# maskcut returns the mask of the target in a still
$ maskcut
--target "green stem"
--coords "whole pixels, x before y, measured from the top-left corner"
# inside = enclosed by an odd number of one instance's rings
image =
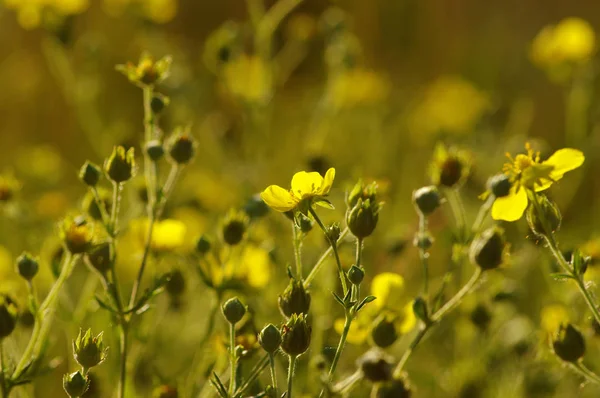
[[[122,187],[122,183],[113,182],[113,193],[112,197],[113,203],[111,211],[110,220],[110,227],[113,234],[116,235],[118,230],[118,218],[119,214],[121,197]]]
[[[361,381],[364,377],[362,371],[358,370],[350,376],[336,384],[333,389],[336,392],[345,396],[355,387],[357,383]]]
[[[273,354],[269,354],[269,362],[270,366],[271,380],[272,386],[275,391],[275,396],[277,396],[277,389],[278,389],[277,385],[276,370],[275,363],[275,359]]]
[[[332,380],[338,364],[341,357],[341,354],[345,346],[346,340],[352,323],[353,317],[347,311],[345,321],[344,328],[339,341],[334,358],[331,365],[328,376],[330,381]]]
[[[327,229],[318,216],[315,210],[311,207],[309,207],[309,211],[314,218],[317,223],[322,230],[330,244],[335,258],[342,287],[344,296],[347,294],[348,290],[346,282],[346,277],[344,273],[343,268],[341,264],[337,247],[337,242],[332,241],[330,237]]]
[[[235,325],[232,323],[230,323],[230,378],[229,391],[229,395],[232,396],[235,390],[236,378],[236,368],[237,368],[236,364],[237,360],[236,360],[235,337]]]
[[[466,212],[458,189],[451,188],[446,190],[446,196],[450,205],[459,235],[459,239],[460,243],[465,243],[466,239],[466,226],[467,222],[466,217]]]
[[[127,339],[128,335],[128,324],[122,321],[121,321],[119,329],[120,329],[120,374],[118,390],[118,398],[124,398],[126,390],[127,367],[128,345]]]
[[[486,200],[480,208],[475,221],[472,227],[472,232],[475,234],[479,232],[482,227],[485,220],[490,211],[495,199],[494,195],[490,194]]]
[[[289,355],[289,365],[287,381],[287,393],[286,398],[292,398],[293,384],[293,379],[297,357],[292,355]]]
[[[422,324],[420,329],[411,342],[409,346],[396,366],[393,373],[394,376],[398,377],[400,376],[405,365],[411,355],[422,339],[433,326],[441,321],[443,317],[458,306],[466,295],[470,293],[476,286],[482,274],[481,268],[477,267],[470,280],[441,308],[432,315],[428,324]]]
[[[52,324],[53,317],[57,307],[59,294],[65,283],[71,274],[77,261],[78,256],[74,256],[67,250],[63,260],[63,263],[60,274],[47,296],[39,308],[39,322],[35,323],[33,331],[27,346],[21,358],[12,375],[11,380],[17,380],[22,376],[28,364],[38,359],[39,355],[45,344]]]
[[[313,279],[317,276],[316,275],[321,268],[325,261],[333,251],[333,247],[331,245],[317,261],[313,267],[309,274],[304,281],[304,287],[308,287]],[[336,249],[341,244],[349,232],[349,228],[347,226],[341,233],[339,238],[336,244]]]
[[[600,376],[599,376],[589,369],[580,361],[571,364],[573,369],[577,372],[587,380],[595,384],[600,384]]]
[[[110,215],[109,215],[96,187],[91,187],[90,189],[93,195],[95,203],[99,210],[101,215],[101,220],[104,227],[110,237],[112,238],[114,231],[111,230],[110,219]]]
[[[420,261],[422,265],[423,273],[423,293],[424,297],[428,297],[429,287],[429,254],[426,248],[421,244],[419,244],[419,253]],[[419,212],[419,235],[418,240],[422,239],[426,236],[428,227],[428,222],[426,216]]]
[[[252,384],[259,377],[262,372],[269,364],[269,356],[267,353],[255,366],[250,373],[246,379],[243,385],[235,392],[234,397],[240,397]]]
[[[302,244],[301,239],[301,234],[298,234],[299,230],[294,223],[292,223],[293,233],[293,238],[294,254],[296,269],[296,274],[295,276],[298,281],[302,281],[303,275],[303,270],[301,256],[301,248]]]

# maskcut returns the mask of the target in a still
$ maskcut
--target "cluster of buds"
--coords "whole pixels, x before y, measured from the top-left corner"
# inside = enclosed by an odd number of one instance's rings
[[[361,180],[353,188],[348,195],[347,200],[348,210],[346,214],[346,222],[352,234],[359,239],[363,239],[371,235],[376,228],[382,203],[378,201],[377,194],[377,184],[374,182],[366,186]]]
[[[102,340],[103,332],[94,337],[90,328],[85,333],[81,329],[77,337],[73,342],[73,350],[75,359],[82,369],[72,373],[63,375],[63,387],[66,393],[71,397],[82,397],[88,389],[90,384],[89,370],[94,367],[99,365],[106,360],[108,348],[104,344]]]

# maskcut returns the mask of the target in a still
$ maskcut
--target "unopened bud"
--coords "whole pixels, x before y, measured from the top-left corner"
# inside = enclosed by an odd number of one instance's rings
[[[73,348],[75,360],[85,369],[88,369],[103,363],[107,356],[108,347],[105,346],[102,340],[102,332],[94,337],[90,328],[84,334],[82,329],[80,329],[79,335],[73,342]]]
[[[490,192],[495,196],[493,197],[500,198],[505,197],[509,195],[512,185],[508,176],[504,174],[497,174],[497,175],[490,177],[487,183],[488,188]]]
[[[224,242],[231,246],[237,245],[244,239],[248,226],[249,221],[248,217],[244,212],[232,210],[226,216],[223,223],[222,231],[222,235]]]
[[[175,131],[168,142],[167,150],[171,158],[175,163],[182,164],[187,164],[191,161],[195,154],[196,143],[189,133],[180,129]]]
[[[272,324],[269,324],[263,328],[259,335],[259,342],[262,347],[267,353],[272,354],[276,352],[279,348],[281,346],[282,338],[280,330]]]
[[[373,202],[369,199],[364,200],[360,198],[356,201],[356,205],[347,213],[346,221],[349,228],[353,235],[360,239],[363,239],[371,235],[377,226],[380,207],[380,204]]]
[[[91,187],[95,187],[99,181],[101,177],[102,173],[100,167],[88,161],[87,160],[80,170],[79,174],[79,178],[87,185]]]
[[[390,317],[385,313],[376,320],[371,332],[371,336],[373,341],[377,346],[382,348],[386,348],[390,346],[395,343],[398,338],[398,334],[395,327],[394,319]]]
[[[246,312],[246,308],[244,304],[236,297],[235,297],[228,300],[223,304],[222,308],[222,312],[225,318],[229,323],[234,325],[242,319]]]
[[[357,359],[357,365],[366,379],[372,382],[381,382],[391,380],[394,363],[394,359],[382,350],[375,348],[368,351]]]
[[[210,241],[206,236],[203,235],[197,240],[196,245],[196,250],[199,254],[204,255],[205,255],[209,252],[210,252],[212,245]]]
[[[580,331],[570,324],[566,325],[562,324],[555,335],[552,343],[554,351],[558,357],[567,362],[575,362],[584,356],[586,348],[584,338]]]
[[[18,257],[16,261],[17,270],[21,277],[28,281],[32,280],[38,272],[39,268],[39,264],[37,260],[32,256],[28,253],[25,252]]]
[[[527,219],[530,229],[537,235],[549,235],[559,230],[562,218],[559,210],[555,203],[542,194],[535,194],[539,202],[539,206],[530,205],[527,211]]]
[[[278,301],[279,307],[283,315],[289,318],[294,314],[308,314],[309,308],[310,308],[311,298],[310,293],[305,288],[302,282],[294,279],[291,279],[288,285],[281,296],[280,294]]]
[[[470,249],[470,258],[473,263],[477,265],[483,270],[488,270],[497,268],[503,263],[505,255],[506,243],[503,229],[499,227],[491,227],[485,231],[472,242]]]
[[[17,323],[18,313],[17,307],[15,303],[9,296],[5,295],[0,295],[0,341],[11,334],[15,328]]]
[[[81,397],[87,390],[89,386],[89,381],[87,376],[83,376],[81,372],[79,371],[69,374],[65,374],[63,377],[63,387],[66,393],[71,397]]]
[[[158,93],[154,93],[154,94],[151,100],[151,108],[152,112],[156,115],[160,114],[169,104],[170,103],[170,99],[166,96],[162,94]]]
[[[107,242],[103,242],[93,246],[85,256],[85,260],[88,265],[103,274],[105,274],[110,268],[112,264],[111,261],[111,253],[110,244]]]
[[[387,382],[379,383],[375,385],[371,394],[371,398],[410,398],[411,394],[410,386],[407,381],[402,378],[395,378]]]
[[[355,285],[360,285],[364,278],[365,272],[364,274],[364,269],[355,265],[352,265],[350,269],[349,269],[347,273],[347,277],[350,282]]]
[[[118,146],[114,147],[113,151],[109,158],[106,160],[104,168],[109,178],[116,183],[122,183],[127,181],[132,178],[135,172],[135,167],[136,165],[134,157],[134,147],[126,151],[124,147]]]
[[[427,186],[417,189],[413,194],[413,201],[418,211],[425,216],[427,216],[434,212],[441,204],[441,197],[437,187],[433,186]]]
[[[293,314],[288,321],[283,327],[282,332],[282,340],[281,349],[287,354],[293,356],[297,356],[302,354],[307,351],[310,344],[312,330],[306,320],[306,316],[303,314]]]
[[[145,148],[147,154],[150,159],[155,162],[159,161],[164,156],[165,152],[165,150],[162,144],[159,140],[151,140],[146,143]]]

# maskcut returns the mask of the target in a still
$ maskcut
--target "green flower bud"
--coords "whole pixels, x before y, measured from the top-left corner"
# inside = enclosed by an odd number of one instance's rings
[[[170,138],[168,142],[167,149],[170,156],[173,161],[178,164],[187,164],[191,161],[195,154],[196,141],[190,136],[188,132],[181,129],[177,129]]]
[[[84,377],[80,371],[75,372],[70,374],[65,374],[63,377],[63,387],[66,393],[71,397],[81,397],[87,390],[89,386],[89,381],[86,375]]]
[[[507,246],[506,245],[503,228],[498,227],[491,227],[479,235],[472,243],[470,249],[470,256],[471,262],[477,265],[483,270],[488,270],[497,268],[503,263]]]
[[[159,93],[154,93],[152,98],[151,101],[151,109],[153,113],[153,114],[157,115],[159,114],[169,105],[170,101],[169,97]]]
[[[305,288],[302,282],[294,279],[291,279],[283,294],[279,296],[278,301],[279,307],[283,315],[288,318],[295,314],[308,314],[309,308],[310,308],[311,298],[310,293]]]
[[[152,398],[178,398],[179,395],[176,387],[168,385],[162,385],[160,386],[155,388],[152,393]]]
[[[272,354],[276,352],[279,348],[282,342],[282,338],[280,330],[272,324],[269,324],[263,328],[259,335],[259,342],[262,347],[267,353]]]
[[[170,277],[165,287],[167,293],[172,297],[179,297],[184,293],[186,284],[185,278],[183,274],[180,269],[175,269],[170,273]]]
[[[496,198],[500,198],[508,196],[510,192],[512,185],[508,176],[504,174],[498,174],[489,178],[487,183],[488,189]]]
[[[586,348],[584,338],[580,331],[570,324],[566,325],[562,324],[555,335],[552,343],[555,354],[564,361],[571,362],[575,362],[584,356]]]
[[[378,220],[378,216],[380,208],[380,204],[373,202],[369,199],[364,200],[360,198],[356,201],[356,205],[346,214],[346,222],[351,232],[359,239],[363,239],[371,235],[377,226]]]
[[[104,168],[106,173],[111,180],[117,183],[122,183],[128,181],[134,176],[136,164],[134,157],[134,148],[130,148],[127,152],[123,146],[115,146],[112,153],[105,162]]]
[[[16,261],[17,270],[21,277],[28,281],[32,280],[38,272],[39,268],[39,264],[37,260],[32,256],[28,253],[25,252],[19,256]]]
[[[244,211],[251,219],[255,219],[260,218],[264,216],[269,213],[269,208],[260,197],[260,195],[253,195],[246,203],[244,207]]]
[[[375,345],[382,348],[386,348],[394,344],[398,338],[398,334],[395,327],[394,323],[394,319],[386,314],[385,314],[377,318],[371,332],[371,337]]]
[[[413,201],[417,209],[422,215],[427,216],[434,212],[441,204],[441,197],[439,192],[436,186],[426,186],[419,189],[413,192]]]
[[[111,253],[110,244],[107,242],[103,242],[93,246],[85,255],[85,260],[88,265],[103,274],[105,274],[110,269],[111,265]]]
[[[305,314],[292,314],[287,323],[282,327],[282,340],[281,349],[287,354],[293,356],[298,356],[307,351],[310,344],[312,328],[307,323]]]
[[[164,154],[165,154],[165,150],[162,144],[159,140],[150,140],[152,141],[148,141],[145,145],[145,150],[148,156],[152,161],[156,162],[163,158]]]
[[[439,185],[451,188],[457,184],[463,179],[464,175],[465,166],[462,159],[458,156],[449,154],[439,166]]]
[[[314,225],[313,221],[308,217],[299,212],[297,214],[297,218],[300,230],[305,234],[308,234],[312,229]]]
[[[105,346],[102,340],[102,332],[94,337],[90,328],[84,334],[82,329],[80,329],[78,336],[73,342],[73,348],[75,360],[85,369],[89,369],[102,363],[107,358],[108,347]]]
[[[206,236],[203,235],[197,240],[196,245],[196,250],[199,254],[204,255],[205,255],[210,252],[212,245],[210,241]]]
[[[555,203],[542,194],[535,194],[539,201],[539,206],[541,214],[539,214],[535,205],[530,205],[527,211],[526,216],[529,226],[533,233],[537,235],[549,235],[559,230],[562,218],[561,214]],[[547,232],[545,227],[551,229]]]
[[[0,341],[12,333],[16,326],[17,322],[18,312],[17,307],[14,301],[7,295],[1,294],[0,297]]]
[[[100,167],[88,161],[81,167],[79,174],[79,178],[87,185],[91,187],[95,187],[99,181],[101,177],[102,173]]]
[[[67,249],[73,254],[82,254],[89,250],[92,244],[93,235],[90,227],[84,217],[76,217],[74,218],[68,217],[60,224],[60,235]]]
[[[236,297],[235,297],[228,300],[223,304],[222,308],[222,312],[225,318],[229,323],[234,325],[242,319],[246,312],[246,306]]]
[[[385,382],[376,384],[373,389],[371,394],[371,398],[410,398],[411,394],[410,386],[407,381],[402,378],[393,378],[395,379]]]
[[[317,371],[321,373],[327,371],[328,369],[328,361],[326,357],[322,354],[318,354],[312,358],[311,359],[309,366]]]
[[[350,282],[355,285],[360,285],[364,278],[365,272],[364,274],[364,269],[361,267],[357,267],[356,265],[352,265],[350,269],[349,269],[347,273],[347,277]]]
[[[226,216],[223,223],[222,232],[223,241],[227,244],[231,246],[239,244],[245,237],[249,222],[248,216],[244,212],[233,210],[231,210]]]
[[[341,234],[341,231],[339,223],[332,223],[327,229],[327,237],[330,243],[335,244],[339,238]]]
[[[394,363],[394,358],[390,356],[380,349],[375,348],[368,351],[360,357],[358,359],[356,363],[366,379],[372,382],[381,382],[391,380]]]

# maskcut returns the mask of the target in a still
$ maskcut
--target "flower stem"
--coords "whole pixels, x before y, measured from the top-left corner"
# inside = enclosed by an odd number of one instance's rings
[[[270,353],[269,356],[270,371],[271,375],[271,379],[272,387],[273,387],[275,391],[275,395],[277,396],[277,388],[278,390],[277,384],[276,371],[274,355]]]
[[[121,321],[119,326],[120,336],[120,374],[118,392],[118,398],[125,398],[126,385],[127,369],[128,344],[127,340],[128,334],[128,323]]]
[[[427,297],[429,292],[429,254],[427,249],[423,245],[419,244],[419,255],[422,266],[423,272],[423,293],[424,297]],[[427,217],[419,212],[419,240],[425,237],[427,233],[428,225]]]
[[[329,377],[330,381],[331,381],[335,372],[341,356],[341,354],[345,346],[346,341],[350,328],[353,318],[347,310],[345,321],[344,328],[339,341],[334,358],[331,365],[329,372]]]
[[[289,364],[287,382],[287,393],[286,398],[292,398],[293,380],[293,379],[297,357],[298,356],[289,355]]]
[[[8,396],[7,385],[5,377],[6,377],[6,370],[4,367],[5,364],[4,357],[3,341],[4,340],[0,339],[0,385],[1,397],[3,398],[7,398]]]
[[[595,384],[600,384],[600,376],[599,376],[595,373],[589,369],[580,361],[571,364],[573,369],[587,380]]]
[[[295,276],[298,281],[302,281],[303,275],[302,277],[303,271],[301,256],[301,248],[302,244],[301,239],[301,235],[295,223],[292,223],[293,233],[293,239],[294,253],[296,269],[296,274]]]
[[[337,246],[337,242],[332,241],[327,230],[327,229],[318,216],[315,210],[311,207],[309,207],[309,211],[314,218],[317,223],[322,230],[330,244],[330,246],[333,252],[336,262],[340,279],[342,286],[344,296],[347,294],[348,290],[346,282],[346,277],[343,270],[339,256]]]
[[[455,220],[458,233],[459,242],[464,244],[467,239],[466,226],[467,222],[466,217],[466,213],[461,197],[460,192],[456,189],[446,189],[446,195],[452,212]]]
[[[490,194],[479,210],[475,221],[472,227],[472,231],[475,235],[479,232],[483,225],[486,218],[489,213],[492,206],[494,202],[495,198],[492,194]]]
[[[260,375],[265,368],[269,365],[269,356],[267,353],[254,367],[250,373],[247,377],[244,383],[235,393],[234,396],[235,397],[241,396],[252,384]]]
[[[333,246],[330,246],[317,261],[313,267],[309,274],[304,281],[304,286],[307,287],[309,286],[311,281],[316,277],[316,275],[326,260],[333,250]],[[337,240],[336,247],[338,247],[345,238],[349,232],[349,229],[346,227],[341,233],[339,239]]]
[[[235,391],[236,377],[236,363],[235,336],[235,325],[232,323],[230,323],[230,374],[229,395],[233,397],[233,392]]]

